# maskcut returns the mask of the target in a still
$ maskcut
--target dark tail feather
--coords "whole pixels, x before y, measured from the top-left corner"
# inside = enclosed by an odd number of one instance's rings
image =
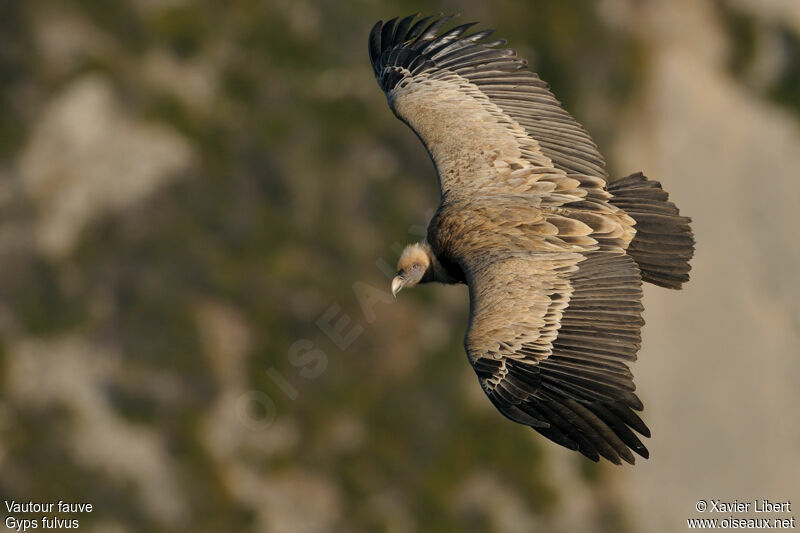
[[[680,289],[682,284],[689,280],[690,260],[694,253],[694,238],[690,226],[691,218],[680,215],[677,207],[673,204],[659,182],[648,179],[640,172],[607,184],[608,190],[613,196],[610,203],[622,209],[636,221],[636,234],[627,250],[639,266],[643,280],[667,288]]]

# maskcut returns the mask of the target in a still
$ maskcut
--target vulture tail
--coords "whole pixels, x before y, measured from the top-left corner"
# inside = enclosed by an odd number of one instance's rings
[[[607,184],[608,191],[613,196],[610,203],[622,209],[635,220],[636,233],[627,250],[641,270],[642,280],[667,288],[678,289],[689,280],[690,260],[694,253],[694,238],[690,226],[691,218],[680,215],[677,207],[669,199],[668,193],[663,190],[659,182],[648,179],[640,172]]]

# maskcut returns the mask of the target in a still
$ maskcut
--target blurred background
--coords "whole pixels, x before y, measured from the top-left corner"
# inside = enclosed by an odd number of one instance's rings
[[[795,225],[800,193],[800,4],[795,0],[637,0],[493,2],[247,0],[225,3],[177,0],[43,0],[0,4],[0,500],[90,502],[93,512],[73,515],[84,532],[550,531],[683,531],[698,499],[795,501],[800,506],[800,297],[800,249]],[[484,397],[461,348],[469,304],[464,287],[425,287],[391,298],[387,288],[400,245],[419,239],[439,198],[434,171],[420,142],[389,110],[368,63],[365,40],[374,21],[415,12],[453,12],[499,30],[594,136],[615,177],[639,170],[662,182],[682,211],[693,217],[697,246],[692,282],[680,293],[647,286],[642,351],[633,369],[653,437],[647,441],[652,457],[632,467],[593,464],[502,418]]]

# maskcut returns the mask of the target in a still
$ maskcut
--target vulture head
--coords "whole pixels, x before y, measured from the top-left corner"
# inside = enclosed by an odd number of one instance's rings
[[[433,251],[428,243],[424,241],[422,242],[408,245],[403,251],[398,261],[397,270],[397,274],[393,279],[391,285],[392,294],[396,297],[398,292],[404,288],[427,282],[433,279],[431,267],[434,259]]]

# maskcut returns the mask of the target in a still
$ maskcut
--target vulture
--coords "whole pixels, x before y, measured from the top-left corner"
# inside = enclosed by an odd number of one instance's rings
[[[629,367],[640,349],[642,321],[642,281],[677,290],[687,281],[695,244],[689,218],[681,215],[659,183],[639,172],[611,182],[604,161],[590,135],[560,104],[548,87],[502,39],[490,40],[492,29],[468,33],[474,22],[442,31],[451,16],[421,18],[416,15],[374,24],[367,45],[374,73],[393,113],[416,133],[434,162],[442,199],[429,225],[425,241],[406,246],[399,259],[397,275],[391,282],[392,294],[421,283],[467,284],[471,309],[464,347],[481,387],[493,405],[509,420],[531,427],[546,438],[598,462],[600,456],[616,464],[635,462],[634,454],[650,456],[640,437],[651,433],[637,412],[643,410]]]

